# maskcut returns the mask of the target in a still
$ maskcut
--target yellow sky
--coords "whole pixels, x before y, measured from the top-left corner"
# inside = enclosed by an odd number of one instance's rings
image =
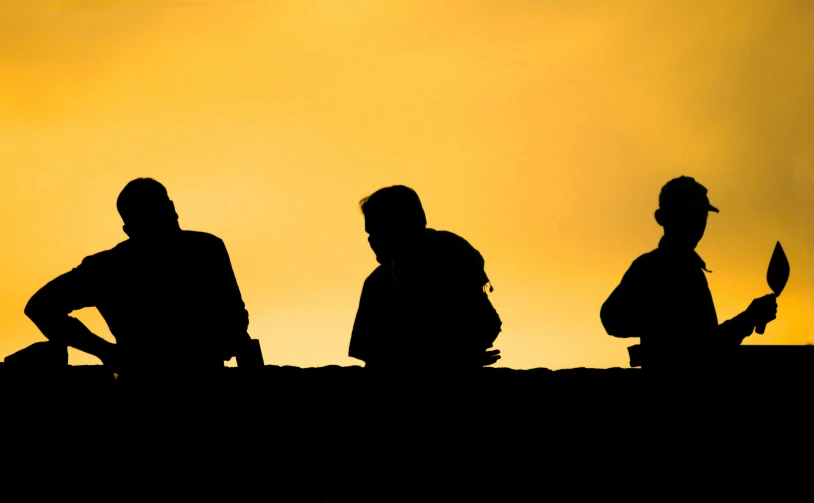
[[[491,297],[504,322],[501,365],[518,368],[627,366],[626,342],[605,335],[598,317],[599,308],[633,259],[656,246],[661,232],[652,217],[661,185],[672,177],[690,174],[706,185],[721,214],[713,214],[699,251],[714,272],[708,276],[721,320],[732,317],[768,290],[764,274],[776,239],[784,243],[793,275],[779,302],[779,319],[750,343],[806,344],[814,308],[812,253],[814,246],[814,189],[812,48],[814,44],[814,4],[805,0],[614,2],[436,0],[384,1],[0,0],[0,227],[5,240],[0,251],[0,358],[42,338],[22,312],[27,299],[45,282],[77,265],[83,257],[125,240],[114,204],[118,193],[131,178],[150,175],[167,185],[185,228],[212,232],[226,241],[250,317],[250,334],[261,341],[268,364],[311,366],[359,363],[345,356],[362,282],[375,265],[356,201],[381,186],[399,183],[416,188],[424,202],[430,226],[461,234],[483,253],[495,290]],[[95,310],[77,315],[103,337],[111,337]],[[71,352],[73,364],[97,363],[94,358]]]

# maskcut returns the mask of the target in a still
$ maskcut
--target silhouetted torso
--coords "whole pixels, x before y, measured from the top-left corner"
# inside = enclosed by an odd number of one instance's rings
[[[489,282],[484,270],[484,262],[480,253],[461,237],[449,232],[426,229],[412,253],[397,255],[391,261],[376,268],[365,281],[352,334],[349,355],[364,361],[371,367],[414,365],[444,367],[461,366],[478,366],[484,351],[491,346],[500,331],[501,322],[484,289]]]
[[[172,235],[152,243],[130,239],[109,250],[85,258],[80,266],[50,282],[42,292],[51,308],[66,313],[86,307],[96,307],[107,323],[121,351],[122,370],[182,370],[222,368],[224,360],[233,354],[237,344],[248,339],[248,318],[225,246],[219,238],[207,233],[180,230]]]
[[[640,337],[642,347],[646,352],[646,366],[685,365],[704,355],[705,351],[716,347],[737,345],[752,332],[753,326],[740,315],[719,325],[716,311],[705,273],[705,263],[695,251],[672,248],[667,240],[662,239],[658,248],[641,256],[633,262],[618,286],[603,305],[601,311],[601,320],[607,332],[615,337]]]

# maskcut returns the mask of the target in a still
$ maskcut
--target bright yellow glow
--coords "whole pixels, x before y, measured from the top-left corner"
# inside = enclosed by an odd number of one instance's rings
[[[725,1],[595,2],[428,0],[197,2],[174,0],[0,0],[0,158],[3,164],[0,209],[4,241],[0,256],[0,358],[43,337],[21,312],[29,296],[50,279],[125,238],[114,204],[119,191],[132,177],[151,176],[167,185],[185,228],[212,232],[225,240],[251,317],[250,333],[261,340],[267,364],[309,366],[358,363],[345,355],[362,281],[375,265],[356,202],[380,186],[401,183],[414,187],[424,200],[430,226],[460,233],[483,253],[495,290],[492,299],[504,321],[501,365],[518,368],[627,366],[626,342],[604,335],[598,309],[635,257],[655,247],[661,233],[652,216],[660,186],[675,175],[690,174],[707,186],[720,214],[713,216],[699,251],[714,272],[709,278],[721,319],[732,317],[767,290],[764,273],[776,240],[783,242],[792,266],[791,280],[779,301],[779,319],[750,343],[806,344],[812,312],[812,192],[814,3],[802,1]],[[79,315],[102,336],[111,337],[95,311]],[[95,358],[71,353],[72,364],[96,363]],[[416,352],[432,347],[418,341]]]

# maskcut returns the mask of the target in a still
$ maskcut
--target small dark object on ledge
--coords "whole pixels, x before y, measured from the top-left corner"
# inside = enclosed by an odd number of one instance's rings
[[[630,359],[630,367],[641,367],[642,363],[642,356],[641,345],[638,344],[628,347],[628,352]]]
[[[250,339],[241,349],[241,353],[237,355],[236,359],[238,367],[243,369],[250,368],[264,368],[264,361],[260,345],[259,340],[255,339]]]

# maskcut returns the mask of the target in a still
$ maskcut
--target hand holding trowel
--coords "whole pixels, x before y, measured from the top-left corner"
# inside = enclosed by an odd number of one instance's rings
[[[767,281],[769,286],[776,296],[779,296],[783,290],[789,278],[790,270],[789,262],[779,241],[778,241],[771,258],[767,273]],[[761,334],[765,333],[766,323],[756,326],[756,333]]]

